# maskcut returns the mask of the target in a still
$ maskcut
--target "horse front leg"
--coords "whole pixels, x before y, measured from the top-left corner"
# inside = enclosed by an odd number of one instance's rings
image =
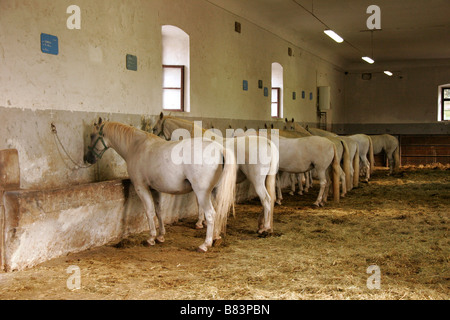
[[[159,228],[159,234],[156,238],[156,242],[161,243],[165,242],[165,238],[164,237],[166,233],[164,225],[163,217],[162,217],[160,205],[160,193],[156,191],[152,190],[151,193],[153,198],[156,205],[155,206],[156,215],[158,220]]]
[[[148,244],[152,246],[155,245],[155,239],[157,235],[154,221],[155,213],[156,212],[154,202],[151,194],[146,184],[141,184],[133,183],[135,187],[136,192],[141,200],[143,204],[145,210],[149,225],[150,235],[149,239],[147,240]]]
[[[291,191],[289,193],[290,195],[294,195],[295,191],[296,181],[296,175],[294,174],[290,174],[291,187]]]
[[[303,180],[304,178],[306,183],[305,174],[306,173],[301,173],[296,175],[298,176],[297,177],[299,189],[298,193],[299,195],[303,195],[303,189],[304,191],[303,184]]]

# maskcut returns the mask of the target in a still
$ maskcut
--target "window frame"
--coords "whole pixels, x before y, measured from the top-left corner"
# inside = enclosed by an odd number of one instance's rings
[[[164,81],[162,86],[163,94],[165,90],[180,90],[180,108],[178,109],[168,109],[164,108],[164,101],[163,104],[162,109],[166,111],[175,111],[184,112],[185,110],[185,66],[183,65],[166,65],[162,64],[163,72],[163,78],[164,76],[164,72],[165,68],[168,68],[181,69],[181,72],[180,87],[164,87]]]
[[[271,117],[274,119],[280,119],[281,117],[280,113],[281,111],[281,87],[272,87],[271,89]],[[272,115],[272,107],[275,103],[277,106],[277,115],[275,116]],[[277,101],[275,102],[272,101],[273,99],[273,91],[276,90],[277,96]]]
[[[450,92],[450,87],[442,87],[441,90],[441,121],[450,121],[450,117],[449,119],[445,119],[445,102],[450,102],[450,98],[445,98],[444,92],[446,91],[444,90],[449,90]]]

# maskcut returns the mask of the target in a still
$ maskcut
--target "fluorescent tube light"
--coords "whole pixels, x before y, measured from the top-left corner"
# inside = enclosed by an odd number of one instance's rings
[[[372,58],[365,56],[367,57],[362,57],[363,60],[370,64],[373,64],[375,62]]]
[[[326,34],[335,41],[339,43],[341,43],[345,40],[333,31],[331,30],[325,30],[324,33]]]
[[[392,72],[388,71],[384,71],[385,74],[389,76],[392,76],[394,74]]]

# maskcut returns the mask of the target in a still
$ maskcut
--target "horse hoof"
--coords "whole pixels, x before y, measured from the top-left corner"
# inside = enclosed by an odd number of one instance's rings
[[[202,223],[202,225],[197,225],[196,223],[195,228],[195,229],[199,230],[204,228]]]
[[[269,231],[265,230],[259,230],[258,233],[258,237],[263,238],[269,237],[273,234]]]
[[[197,248],[197,252],[202,253],[206,253],[207,251],[207,249],[202,247],[203,246],[201,246]]]
[[[277,205],[281,205],[282,204],[280,200],[277,200],[276,203]]]
[[[148,241],[147,239],[147,244],[150,246],[154,246],[155,244],[155,240],[153,239],[149,239]]]
[[[222,244],[223,240],[222,238],[217,238],[219,239],[215,239],[213,242],[213,246],[216,247],[220,246]]]
[[[156,238],[156,243],[161,244],[159,243],[164,243],[165,241],[164,237],[162,236]]]
[[[290,193],[289,191],[289,195],[293,196],[294,194],[295,193],[291,191]]]

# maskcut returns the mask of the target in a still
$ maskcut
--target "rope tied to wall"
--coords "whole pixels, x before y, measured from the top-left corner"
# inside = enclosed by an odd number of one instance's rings
[[[55,144],[58,146],[59,143],[59,145],[69,160],[75,165],[75,168],[76,170],[81,169],[86,169],[91,167],[95,164],[86,165],[82,164],[81,165],[79,164],[74,160],[73,159],[67,151],[60,139],[58,135],[58,133],[56,127],[52,122],[51,124],[51,129],[55,139]],[[62,158],[64,157],[62,156],[59,147],[58,150],[58,151],[61,157]]]

